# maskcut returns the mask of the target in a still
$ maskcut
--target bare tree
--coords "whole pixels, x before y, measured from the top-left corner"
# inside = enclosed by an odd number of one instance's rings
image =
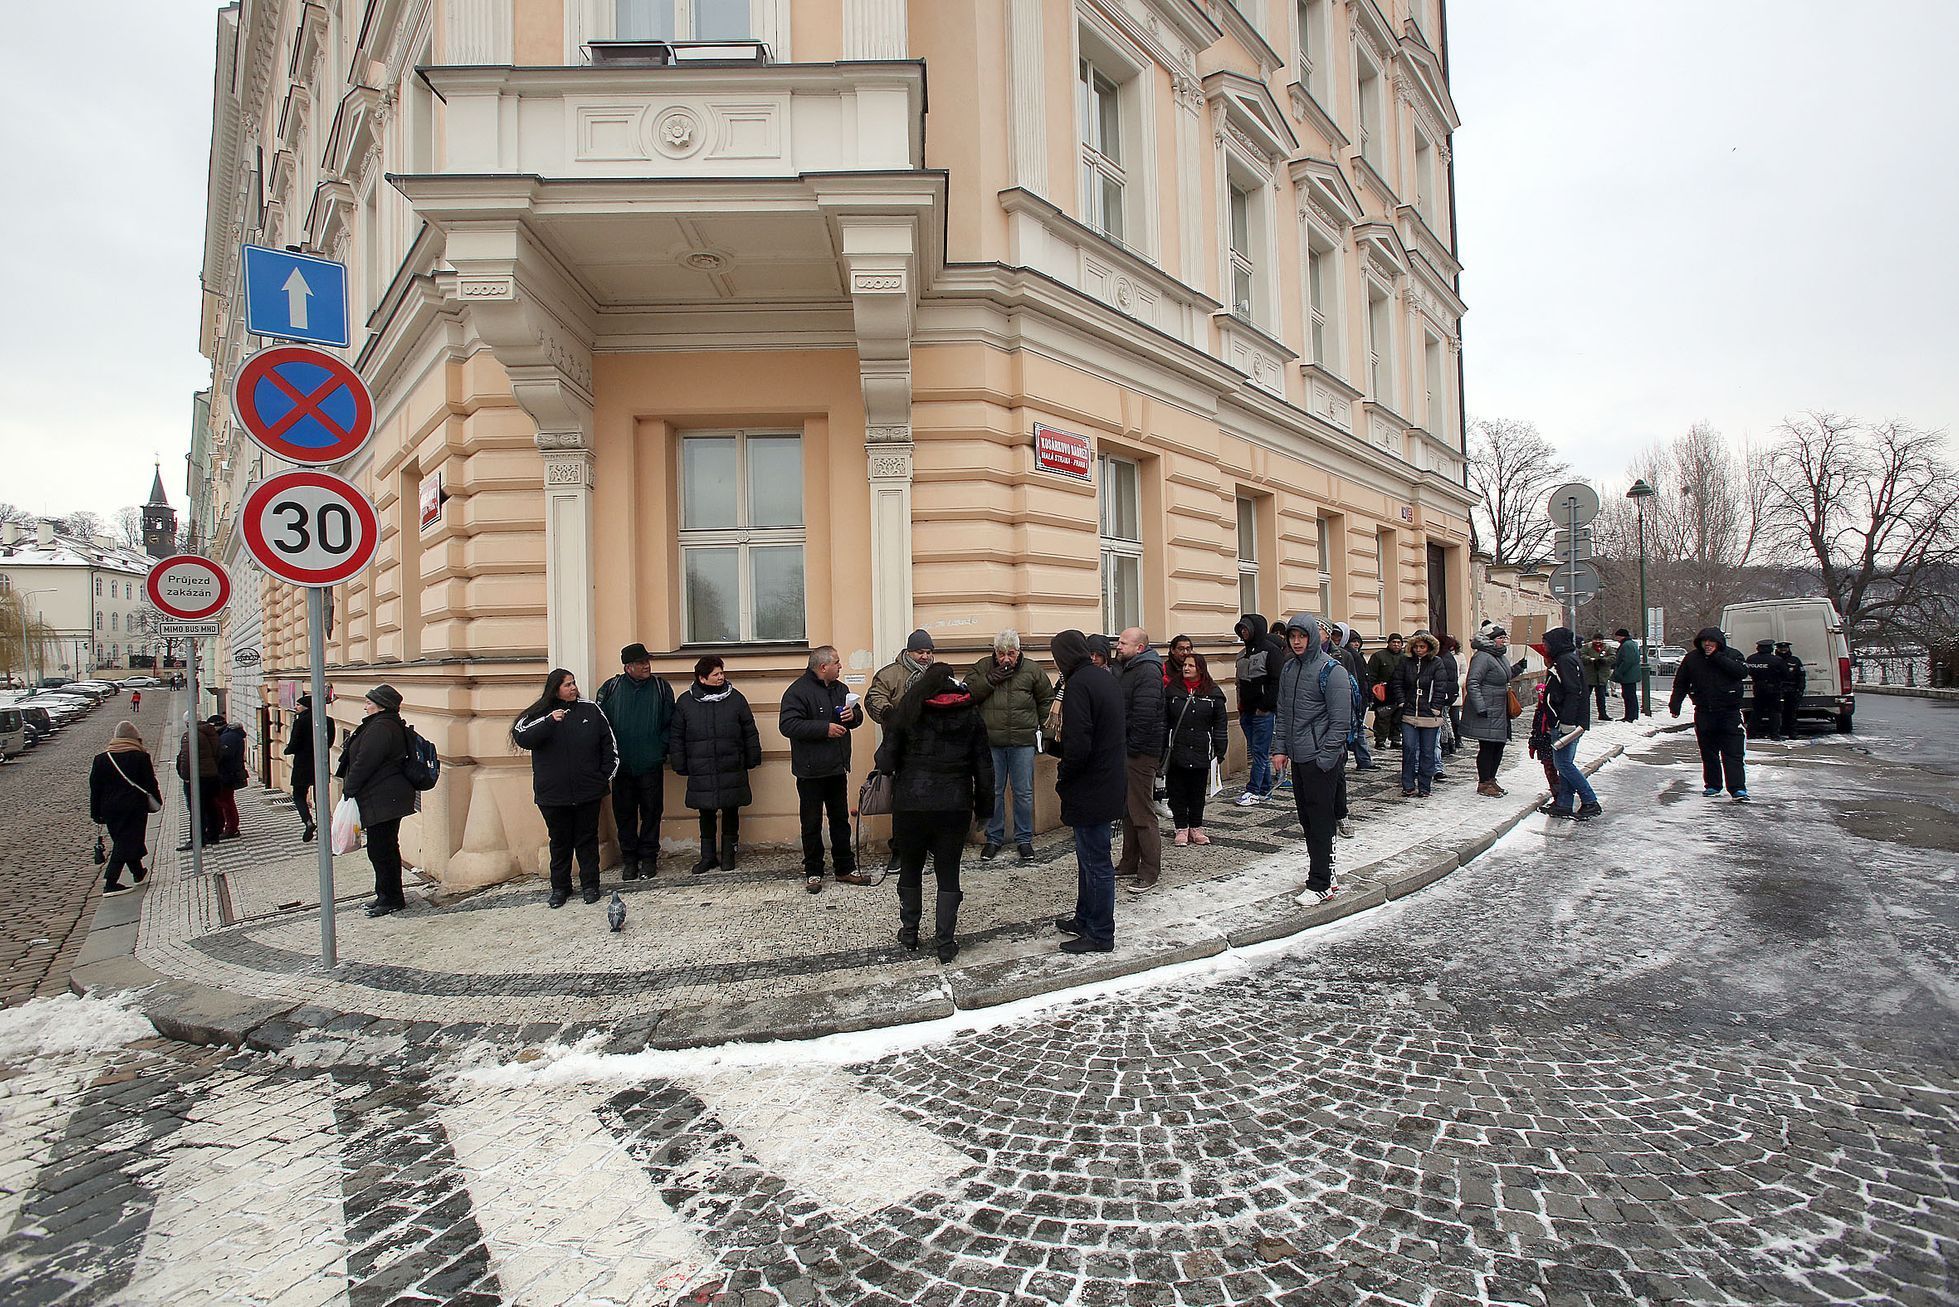
[[[1468,487],[1478,495],[1481,503],[1472,508],[1472,548],[1489,554],[1499,564],[1521,564],[1545,557],[1554,528],[1545,505],[1551,490],[1569,477],[1568,465],[1558,457],[1555,447],[1528,421],[1505,418],[1472,420],[1468,450]]]
[[[127,506],[116,511],[112,533],[117,542],[130,549],[140,551],[144,545],[142,509],[135,506]]]
[[[35,515],[23,508],[8,502],[0,502],[0,523],[12,523],[31,524],[35,519]]]
[[[101,516],[89,510],[78,510],[53,519],[57,532],[73,538],[85,539],[105,530],[105,525]]]
[[[1947,589],[1959,556],[1959,475],[1945,451],[1943,433],[1923,430],[1895,420],[1871,424],[1830,412],[1813,412],[1783,423],[1767,465],[1767,511],[1771,539],[1789,560],[1817,570],[1822,586],[1855,638],[1936,637],[1953,602]]]

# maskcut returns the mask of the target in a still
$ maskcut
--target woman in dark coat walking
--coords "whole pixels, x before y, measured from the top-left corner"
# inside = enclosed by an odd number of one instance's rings
[[[400,820],[417,810],[417,794],[403,767],[408,745],[406,729],[399,712],[403,697],[393,687],[383,683],[365,695],[365,718],[343,747],[336,774],[342,781],[343,796],[356,800],[375,882],[375,897],[366,910],[368,917],[381,917],[406,908],[399,841]]]
[[[107,828],[111,845],[108,861],[104,869],[104,897],[120,895],[143,883],[149,871],[145,868],[147,822],[152,812],[161,808],[162,799],[153,761],[144,747],[138,728],[130,720],[119,723],[107,748],[93,759],[89,782],[91,820]],[[121,884],[120,875],[127,868],[132,884]]]
[[[1206,790],[1212,761],[1224,759],[1229,745],[1226,701],[1200,653],[1184,653],[1172,673],[1167,692],[1165,770],[1168,799],[1175,828],[1174,845],[1207,845],[1210,841],[1203,829]]]
[[[884,739],[876,754],[875,769],[893,776],[893,846],[899,855],[900,945],[916,950],[922,910],[922,870],[929,852],[935,874],[935,940],[939,962],[950,963],[959,952],[955,937],[959,904],[963,899],[959,877],[961,856],[972,822],[985,822],[993,808],[994,773],[988,734],[971,693],[955,679],[951,663],[934,662],[903,693],[886,719]]]
[[[315,786],[315,765],[311,695],[301,695],[298,700],[299,711],[290,723],[288,740],[282,752],[291,759],[291,790],[295,807],[303,823],[302,841],[310,843],[316,836],[316,824],[309,798]]]
[[[618,750],[608,719],[594,702],[581,699],[574,674],[563,667],[550,671],[541,697],[515,720],[511,734],[514,743],[532,754],[534,800],[544,818],[549,837],[550,909],[561,908],[571,894],[570,868],[575,853],[578,862],[583,903],[592,904],[600,900],[598,828],[601,807],[617,768]]]
[[[718,866],[731,871],[737,867],[739,810],[753,801],[747,773],[761,763],[761,745],[753,713],[745,697],[729,684],[722,658],[709,654],[696,661],[693,686],[676,701],[669,742],[669,758],[676,773],[687,777],[685,803],[700,812],[701,857],[690,871],[698,876]],[[719,817],[719,852],[717,856],[717,813]]]

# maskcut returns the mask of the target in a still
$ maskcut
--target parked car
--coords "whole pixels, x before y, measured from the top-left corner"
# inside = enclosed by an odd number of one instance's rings
[[[112,697],[122,693],[121,683],[114,680],[97,677],[80,679],[74,684],[99,687],[105,690]]]
[[[52,689],[69,683],[72,678],[57,676],[44,676],[37,683],[36,688],[43,689]]]
[[[19,709],[11,707],[0,707],[0,761],[9,760],[22,754],[29,747],[25,722]]]
[[[24,701],[14,705],[21,713],[24,720],[38,731],[44,740],[75,719],[70,709],[64,707],[57,709],[62,715],[57,717],[56,712],[43,705]]]
[[[88,683],[72,681],[48,690],[46,693],[87,700],[91,705],[104,701],[110,697],[110,693],[100,687]]]
[[[1680,664],[1687,651],[1681,646],[1661,645],[1654,650],[1655,672],[1661,675],[1671,675],[1677,672]]]
[[[161,679],[154,676],[140,675],[125,679],[121,684],[127,689],[140,689],[160,686],[164,684]]]
[[[1855,706],[1849,648],[1842,620],[1829,599],[1819,597],[1761,601],[1727,606],[1722,613],[1722,627],[1731,648],[1751,651],[1760,640],[1787,641],[1804,664],[1805,684],[1796,719],[1830,720],[1840,734],[1852,731]]]
[[[23,726],[26,733],[26,745],[30,750],[37,747],[45,740],[51,736],[52,731],[37,724],[35,718],[22,709]]]

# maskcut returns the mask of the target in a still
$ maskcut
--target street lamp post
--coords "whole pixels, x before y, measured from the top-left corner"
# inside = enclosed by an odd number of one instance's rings
[[[1646,500],[1654,496],[1657,491],[1642,478],[1636,480],[1625,494],[1635,502],[1638,516],[1639,585],[1641,616],[1641,646],[1642,712],[1649,717],[1652,713],[1651,683],[1653,666],[1650,645],[1650,628],[1646,578],[1646,549],[1644,535],[1644,505]]]

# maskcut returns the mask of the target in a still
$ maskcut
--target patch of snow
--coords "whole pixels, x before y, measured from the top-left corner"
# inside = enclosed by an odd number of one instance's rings
[[[44,1059],[80,1053],[108,1051],[158,1034],[149,1021],[133,1007],[139,992],[124,991],[97,997],[71,994],[33,1000],[17,1007],[0,1010],[0,1065],[18,1066],[31,1065]]]

